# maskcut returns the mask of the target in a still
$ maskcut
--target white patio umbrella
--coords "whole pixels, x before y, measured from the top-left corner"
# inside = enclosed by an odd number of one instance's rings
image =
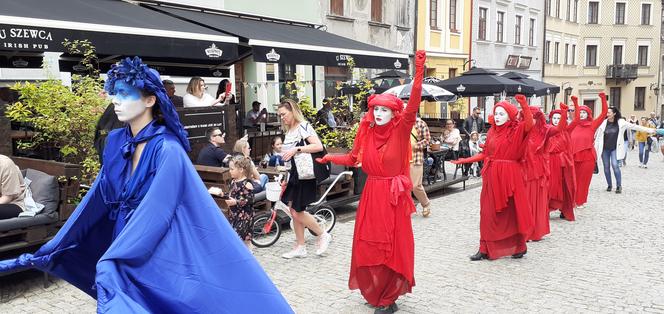
[[[440,87],[434,85],[423,83],[422,86],[422,100],[435,101],[448,102],[452,102],[456,101],[456,95]],[[387,93],[392,94],[402,99],[409,99],[411,93],[412,83],[408,83],[410,84],[406,84],[393,87],[382,93]]]

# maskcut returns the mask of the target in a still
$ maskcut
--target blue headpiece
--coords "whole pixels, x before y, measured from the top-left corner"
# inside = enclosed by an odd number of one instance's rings
[[[146,91],[155,95],[157,100],[155,105],[158,106],[164,118],[164,122],[167,128],[176,135],[185,150],[190,151],[191,149],[187,135],[172,102],[168,96],[157,71],[149,67],[138,57],[134,57],[133,59],[129,58],[124,59],[113,65],[111,69],[107,72],[108,77],[104,87],[107,93],[112,94],[116,82],[121,80],[138,89]]]

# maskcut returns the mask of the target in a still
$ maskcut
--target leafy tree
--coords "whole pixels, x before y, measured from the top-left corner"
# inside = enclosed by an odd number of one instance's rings
[[[108,103],[103,96],[103,80],[100,78],[95,53],[95,49],[87,40],[81,41],[69,41],[65,39],[64,45],[70,53],[83,55],[82,63],[89,71],[88,75],[72,75],[72,87],[64,86],[61,81],[53,78],[41,82],[33,83],[27,82],[17,83],[11,88],[19,92],[20,96],[19,101],[7,108],[6,115],[10,120],[31,124],[36,130],[34,137],[28,140],[19,142],[19,148],[26,149],[32,149],[41,146],[51,146],[57,148],[61,156],[61,161],[82,165],[82,182],[89,183],[93,180],[100,168],[99,158],[93,146],[93,142],[96,124]]]

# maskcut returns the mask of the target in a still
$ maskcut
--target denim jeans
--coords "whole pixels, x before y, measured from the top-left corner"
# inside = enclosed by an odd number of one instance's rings
[[[254,187],[253,192],[255,194],[262,192],[265,188],[266,183],[270,180],[266,174],[260,174],[259,179],[259,181],[254,181],[253,183]]]
[[[603,150],[602,155],[602,160],[604,168],[604,172],[608,187],[612,187],[611,168],[613,168],[613,171],[616,178],[617,187],[621,187],[621,172],[618,163],[616,155],[616,149],[612,150]]]
[[[639,142],[639,160],[643,165],[647,165],[649,158],[650,147],[649,146],[646,142]]]

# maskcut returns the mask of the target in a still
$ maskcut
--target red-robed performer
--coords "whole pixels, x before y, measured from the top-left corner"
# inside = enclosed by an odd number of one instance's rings
[[[557,133],[563,131],[561,123],[556,127],[547,124],[544,114],[538,107],[531,106],[530,110],[533,116],[534,122],[533,129],[528,133],[527,140],[527,145],[523,160],[523,166],[526,190],[529,196],[530,204],[534,220],[534,230],[527,240],[539,241],[546,235],[550,233],[549,218],[549,177],[550,175],[549,162],[548,139]],[[564,106],[562,110],[568,110]]]
[[[420,103],[425,55],[425,51],[417,51],[416,56],[416,69],[410,99],[405,109],[401,100],[392,94],[371,95],[368,100],[368,112],[360,123],[352,152],[345,155],[327,155],[317,161],[350,166],[361,164],[362,168],[368,175],[357,209],[353,243],[349,284],[350,290],[359,289],[368,303],[376,307],[376,313],[391,313],[397,310],[395,302],[400,295],[411,292],[414,285],[414,242],[411,223],[411,214],[416,211],[410,195],[412,187],[409,162],[411,156],[410,135]]]
[[[480,240],[479,251],[469,258],[473,261],[485,259],[494,259],[511,255],[515,258],[521,258],[527,252],[526,239],[531,235],[533,228],[533,217],[525,187],[521,163],[526,147],[526,137],[534,124],[531,110],[523,110],[523,120],[517,120],[518,108],[503,100],[494,106],[493,120],[495,125],[489,131],[483,152],[470,158],[464,158],[452,162],[456,164],[470,163],[484,160],[482,189],[480,199]],[[516,98],[522,108],[528,108],[525,96],[517,94]]]
[[[560,217],[569,221],[575,221],[574,211],[576,183],[571,145],[570,133],[578,123],[579,116],[579,112],[575,110],[575,119],[571,124],[567,124],[567,109],[558,109],[550,112],[549,116],[551,124],[555,126],[563,125],[558,128],[564,131],[557,133],[549,139],[550,166],[549,199],[549,207],[551,211],[558,209],[561,211]],[[561,108],[566,105],[560,103]]]
[[[590,108],[584,105],[578,107],[578,100],[574,95],[572,98],[575,106],[580,113],[580,121],[571,134],[571,142],[576,174],[577,186],[575,200],[576,205],[581,209],[587,201],[588,193],[596,161],[596,151],[594,145],[594,137],[595,133],[606,117],[608,110],[608,106],[605,93],[601,92],[599,95],[602,103],[602,110],[600,116],[594,119],[593,114]]]

